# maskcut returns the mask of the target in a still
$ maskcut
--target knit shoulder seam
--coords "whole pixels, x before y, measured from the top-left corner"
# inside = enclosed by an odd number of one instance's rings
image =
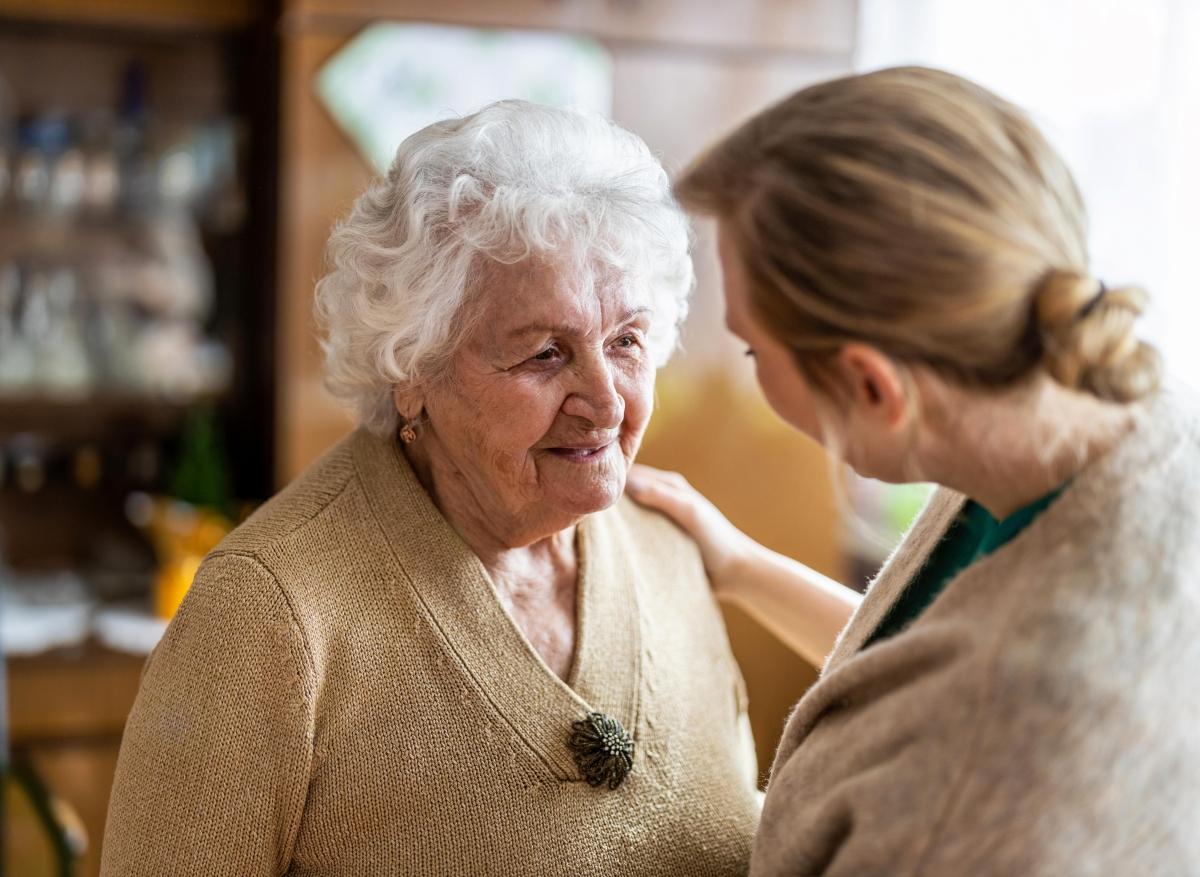
[[[209,558],[235,558],[248,561],[267,577],[287,608],[288,622],[300,642],[306,665],[304,669],[308,678],[307,697],[311,696],[312,683],[315,678],[315,662],[310,644],[292,598],[271,569],[256,553],[249,553],[232,549],[217,549],[210,553]]]
[[[255,556],[266,548],[271,547],[292,535],[297,531],[309,525],[323,514],[335,502],[344,496],[351,482],[355,480],[357,474],[352,462],[348,465],[345,473],[329,495],[311,513],[289,527],[271,535],[269,541],[252,552],[241,551],[233,548],[225,550],[229,553],[247,557]]]

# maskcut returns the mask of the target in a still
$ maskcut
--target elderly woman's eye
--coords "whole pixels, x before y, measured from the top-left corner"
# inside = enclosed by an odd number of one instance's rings
[[[532,361],[545,362],[552,361],[558,357],[559,352],[556,346],[550,346],[541,352],[530,358]]]
[[[616,339],[614,345],[619,348],[631,348],[636,346],[640,343],[638,337],[632,334],[626,334]]]

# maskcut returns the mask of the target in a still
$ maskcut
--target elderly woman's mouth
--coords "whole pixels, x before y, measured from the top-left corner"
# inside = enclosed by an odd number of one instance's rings
[[[601,459],[609,448],[613,446],[614,441],[599,445],[550,447],[546,449],[552,455],[571,462],[588,462]]]

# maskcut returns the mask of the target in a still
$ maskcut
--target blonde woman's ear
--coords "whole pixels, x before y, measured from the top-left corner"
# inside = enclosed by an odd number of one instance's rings
[[[889,357],[870,345],[852,342],[843,346],[836,355],[837,368],[847,398],[859,411],[861,415],[890,430],[894,430],[905,426],[910,412],[907,387],[899,366]]]

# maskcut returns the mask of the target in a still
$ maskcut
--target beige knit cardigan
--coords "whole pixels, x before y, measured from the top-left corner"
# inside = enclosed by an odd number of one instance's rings
[[[777,754],[753,858],[754,877],[821,875],[1080,877],[1200,876],[1200,417],[1196,400],[1175,385],[1142,407],[1138,430],[1076,477],[1063,494],[1011,542],[961,572],[908,630],[863,649],[864,643],[927,557],[963,504],[962,496],[939,490],[879,575],[827,661],[821,678],[795,708]]]
[[[482,566],[432,504],[395,444],[357,430],[226,539],[206,560],[186,600],[149,660],[121,749],[103,849],[102,873],[108,877],[303,875],[744,875],[759,810],[743,688],[695,546],[664,518],[623,502],[580,523],[577,652],[568,683],[552,674],[504,611]],[[616,792],[583,783],[566,743],[572,724],[594,709],[616,717],[636,738],[635,770]]]

